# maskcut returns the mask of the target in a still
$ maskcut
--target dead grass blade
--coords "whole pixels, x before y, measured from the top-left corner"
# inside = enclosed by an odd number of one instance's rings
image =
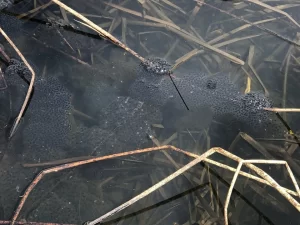
[[[252,64],[252,61],[251,61],[247,63],[249,64],[248,65],[252,72],[255,76],[256,78],[259,82],[263,88],[265,93],[265,96],[268,97],[269,97],[269,92],[268,90],[262,81],[260,77],[256,71]],[[255,46],[253,45],[251,45],[249,51],[249,52],[253,51],[252,55],[253,53],[254,55],[254,50]]]
[[[230,31],[227,33],[221,35],[207,42],[210,44],[214,44],[219,41],[230,36],[231,35],[235,34],[252,26],[251,24],[247,24],[243,25]],[[258,24],[261,24],[273,21],[277,19],[278,18],[272,18],[264,20],[263,20],[252,23],[256,25]]]
[[[241,132],[240,131],[240,136],[253,147],[262,154],[265,158],[270,159],[274,159],[274,157],[260,144],[252,138],[252,137],[245,133]]]
[[[226,58],[235,63],[240,65],[244,65],[244,61],[240,59],[236,58],[238,57],[233,56],[226,52],[206,43],[195,37],[191,35],[188,35],[183,32],[179,30],[177,30],[172,27],[167,27],[167,29],[190,41],[194,42],[218,54],[221,55]]]
[[[155,147],[137,150],[104,156],[61,165],[44,170],[38,174],[35,178],[27,188],[24,194],[21,199],[19,204],[13,216],[11,221],[11,225],[14,225],[26,200],[33,189],[44,176],[50,173],[58,172],[63,170],[72,168],[109,159],[125,156],[144,153],[161,150],[167,150],[167,149],[182,153],[195,158],[195,159],[186,165],[177,170],[177,171],[140,194],[107,213],[95,220],[91,222],[86,223],[90,225],[94,225],[102,221],[112,215],[120,211],[153,192],[175,178],[183,173],[193,166],[204,160],[209,156],[217,152],[235,161],[239,162],[239,166],[238,169],[235,169],[235,179],[240,172],[240,167],[244,164],[249,168],[254,171],[260,176],[274,188],[284,197],[300,212],[300,204],[287,192],[285,188],[279,185],[275,180],[262,170],[250,163],[261,163],[282,164],[286,165],[289,174],[295,187],[298,196],[300,197],[300,192],[299,187],[293,174],[289,167],[285,161],[273,160],[245,160],[223,149],[219,148],[212,148],[201,155],[200,156],[180,149],[173,146],[166,145],[166,146]],[[225,218],[227,218],[227,206],[224,210]],[[235,181],[233,180],[230,191],[232,191]],[[232,194],[229,190],[228,195]]]
[[[210,150],[200,156],[196,157],[196,159],[192,161],[175,172],[159,182],[154,185],[148,189],[130,200],[126,202],[114,209],[100,217],[93,221],[89,222],[87,222],[87,225],[94,225],[101,222],[105,219],[109,217],[126,208],[139,200],[150,194],[167,183],[183,173],[192,167],[200,162],[205,158],[214,153],[214,150]]]
[[[252,65],[254,54],[254,48],[252,47],[250,47],[249,50],[247,62],[248,65]],[[246,94],[250,92],[251,90],[251,81],[250,76],[247,76],[247,83],[246,88],[244,93]]]
[[[109,33],[91,21],[74,10],[61,2],[58,0],[51,0],[55,3],[67,11],[75,16],[80,19],[91,27],[99,33],[100,35],[109,40],[113,43],[117,45],[130,53],[136,57],[143,62],[145,62],[145,59],[131,49],[125,45],[120,41]]]
[[[285,16],[293,23],[299,28],[300,28],[300,25],[287,13],[275,7],[273,7],[260,1],[256,0],[248,0],[246,1],[251,2],[253,3],[261,6],[270,10],[281,14]]]
[[[133,10],[122,7],[119,6],[111,3],[105,3],[120,10],[139,17],[154,21],[160,23],[164,24],[167,29],[190,41],[194,42],[216,53],[221,55],[235,63],[242,65],[244,65],[244,61],[225,52],[213,46],[212,46],[205,42],[193,36],[178,26],[172,23],[146,15],[144,16],[140,13]]]
[[[22,19],[22,18],[39,11],[40,10],[42,10],[46,8],[52,4],[53,4],[52,1],[49,1],[49,2],[45,4],[35,8],[25,13],[21,14],[18,16],[17,15],[17,19]]]
[[[206,51],[195,48],[197,49],[195,49],[187,53],[181,57],[176,60],[174,65],[172,66],[171,71],[173,71],[179,66],[183,63],[187,61],[191,58],[197,55],[205,53],[205,52]],[[245,37],[239,38],[234,38],[230,40],[226,41],[213,45],[213,46],[217,48],[225,46],[236,42],[253,38],[260,36],[262,35],[260,34],[256,34],[258,35],[253,35]]]
[[[237,171],[236,170],[236,168],[231,167],[221,163],[215,161],[210,159],[205,159],[204,161],[211,164],[230,171],[233,172]],[[263,179],[260,178],[251,174],[241,171],[238,173],[243,176],[259,182],[265,184],[269,186],[271,186],[268,182]],[[285,188],[285,191],[290,194],[296,196],[298,196],[298,193],[289,189]]]
[[[169,22],[173,24],[174,24],[172,20],[167,17],[164,12],[154,5],[151,1],[147,1],[146,4],[155,12],[152,14],[156,15],[155,14],[159,16],[161,19]]]
[[[147,15],[143,15],[142,13],[126,8],[112,3],[104,2],[105,4],[120,10],[124,12],[128,13],[132,15],[152,21],[160,23],[180,30],[180,27],[171,22],[170,22]]]
[[[300,205],[295,199],[290,196],[286,195],[286,193],[278,183],[266,173],[261,169],[253,165],[253,163],[264,164],[281,164],[286,165],[289,174],[295,187],[299,197],[300,197],[300,192],[299,187],[295,179],[295,178],[286,162],[285,161],[277,160],[240,160],[237,168],[233,178],[226,198],[224,210],[225,221],[225,225],[228,225],[228,207],[232,192],[234,186],[236,182],[239,172],[240,171],[242,166],[244,165],[256,172],[258,174],[272,184],[273,187],[280,193],[299,211],[300,211]]]
[[[268,33],[275,36],[296,46],[300,47],[300,43],[296,42],[285,37],[267,28],[263,27],[259,25],[249,21],[241,17],[235,15],[231,13],[216,7],[205,2],[200,0],[194,0],[196,1],[206,5],[225,14],[232,16],[232,17],[242,21]]]
[[[19,203],[11,220],[11,225],[14,225],[29,195],[34,188],[42,178],[46,175],[50,173],[58,172],[67,169],[77,167],[83,165],[101,161],[108,159],[111,159],[119,157],[137,154],[155,151],[164,150],[170,149],[171,150],[183,153],[194,158],[197,158],[198,156],[192,153],[184,151],[176,147],[167,145],[168,146],[164,146],[135,150],[111,155],[93,158],[75,162],[65,164],[46,169],[40,172],[35,178],[25,191]]]
[[[167,5],[168,5],[179,11],[184,14],[186,14],[186,12],[181,8],[168,0],[160,0],[163,2]]]

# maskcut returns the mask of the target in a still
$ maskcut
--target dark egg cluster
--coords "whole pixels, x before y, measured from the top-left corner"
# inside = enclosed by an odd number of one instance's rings
[[[128,97],[118,96],[112,103],[102,110],[101,118],[102,127],[107,130],[113,131],[116,135],[119,140],[125,143],[136,146],[148,142],[147,135],[151,130],[151,124],[161,123],[161,114],[158,108],[136,100],[132,98]]]
[[[171,82],[169,76],[162,76],[157,73],[159,69],[156,70],[155,67],[147,66],[143,64],[137,68],[137,77],[131,85],[129,89],[129,95],[135,99],[143,102],[152,104],[156,106],[162,106],[167,103],[169,99],[174,97],[175,91],[174,87]]]
[[[38,76],[36,80],[32,96],[26,114],[25,121],[22,127],[23,134],[22,138],[24,149],[22,158],[28,162],[34,162],[59,159],[63,156],[62,148],[69,144],[69,136],[71,132],[71,119],[70,115],[72,111],[71,99],[72,95],[69,91],[56,76],[43,78]],[[49,154],[43,154],[43,152],[47,152]]]
[[[32,144],[36,143],[37,145],[42,144],[43,146],[48,145],[53,145],[53,147],[61,147],[63,144],[69,129],[70,129],[70,122],[68,116],[71,110],[71,95],[69,91],[62,85],[58,78],[52,77],[50,78],[37,80],[35,83],[34,93],[31,99],[28,111],[30,117],[28,125],[25,130],[30,130],[30,132],[27,132],[23,138],[30,142],[34,140]],[[49,134],[44,136],[43,137],[42,133]]]
[[[0,0],[0,10],[2,10],[9,7],[13,4],[14,0]]]
[[[150,58],[143,62],[142,64],[147,71],[154,73],[158,75],[166,75],[169,71],[171,66],[166,60],[158,58]]]
[[[19,36],[17,35],[21,35],[23,25],[25,22],[21,20],[20,20],[14,16],[0,12],[0,25],[1,27],[9,37],[14,37],[14,35]],[[1,35],[0,34],[0,39],[1,41],[6,39]],[[1,7],[0,9],[1,11]]]
[[[8,66],[5,70],[5,74],[8,75],[17,75],[22,76],[31,75],[31,73],[27,66],[21,61],[17,59],[11,58]]]
[[[241,97],[241,100],[245,108],[247,108],[248,111],[254,112],[258,110],[262,110],[264,108],[268,108],[272,107],[272,105],[270,101],[261,93],[255,92],[251,92],[246,94]]]
[[[209,79],[206,84],[207,84],[207,88],[210,89],[216,89],[217,85],[217,82],[213,80]]]
[[[173,79],[176,86],[188,107],[197,114],[197,109],[201,113],[202,107],[207,107],[211,108],[215,119],[222,120],[228,118],[235,121],[238,126],[246,132],[251,130],[252,131],[264,133],[270,136],[282,134],[284,130],[283,126],[273,114],[265,111],[264,108],[271,107],[271,103],[267,97],[262,93],[258,92],[253,92],[246,94],[241,93],[239,89],[230,79],[230,75],[222,73],[214,75],[210,75],[200,72],[183,72],[173,73]],[[132,97],[146,103],[150,103],[161,107],[171,102],[179,109],[185,109],[183,102],[168,76],[157,76],[154,69],[140,68],[136,79],[130,88],[130,93]]]

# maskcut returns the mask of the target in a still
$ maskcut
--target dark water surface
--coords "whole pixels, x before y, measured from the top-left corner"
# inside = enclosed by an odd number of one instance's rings
[[[49,5],[46,0],[22,0],[13,2],[1,1],[0,25],[23,54],[36,73],[34,88],[29,104],[13,137],[9,139],[9,133],[26,95],[31,75],[9,43],[1,36],[1,52],[0,91],[0,220],[10,220],[26,188],[41,170],[69,162],[162,145],[173,145],[186,151],[200,155],[213,147],[221,147],[244,159],[269,159],[286,160],[298,181],[300,174],[300,156],[298,144],[292,133],[299,134],[300,113],[283,113],[279,115],[263,110],[270,107],[289,108],[300,108],[299,90],[300,60],[300,28],[294,23],[300,23],[299,1],[264,2],[293,16],[294,22],[282,14],[250,2],[228,1],[206,1],[202,6],[195,1],[174,0],[130,1],[123,0],[101,1],[62,1],[107,31],[152,63],[145,66],[134,56],[101,37],[93,30],[79,23],[79,19],[53,3]],[[45,175],[30,194],[18,218],[25,221],[79,224],[94,220],[146,190],[192,160],[189,156],[168,149],[116,158],[63,170]],[[183,224],[224,224],[224,206],[233,173],[209,163],[197,165],[149,195],[105,220],[105,224]],[[234,188],[228,208],[229,220],[231,224],[267,225],[300,224],[299,211],[274,189],[264,184],[239,176]],[[258,165],[284,187],[295,190],[285,166]],[[209,158],[236,168],[238,163],[216,154]],[[162,71],[178,63],[183,56],[195,55],[181,62],[170,76]],[[243,66],[223,56],[225,52],[245,62]],[[222,50],[223,54],[207,49],[206,45]],[[47,7],[31,11],[42,5]],[[242,171],[249,172],[244,166]],[[292,131],[288,131],[286,123]]]

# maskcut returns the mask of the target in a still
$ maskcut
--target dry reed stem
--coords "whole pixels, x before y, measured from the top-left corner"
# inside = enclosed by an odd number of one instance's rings
[[[238,174],[243,176],[254,180],[267,185],[270,186],[272,185],[265,180],[254,175],[241,171]],[[226,169],[232,172],[236,172],[236,168],[231,167],[227,165],[220,163],[210,159],[205,159],[204,161],[208,163],[212,164],[221,168]],[[284,188],[286,192],[292,195],[297,196],[298,196],[298,193],[289,189],[285,188]]]
[[[127,207],[142,198],[146,196],[173,179],[184,172],[192,166],[206,159],[210,155],[216,152],[228,157],[235,161],[240,162],[244,160],[235,155],[223,149],[219,148],[212,148],[200,156],[180,149],[169,145],[164,145],[166,146],[155,147],[143,149],[135,150],[127,152],[98,157],[70,163],[46,169],[40,172],[26,189],[14,214],[11,221],[11,225],[14,225],[29,195],[33,189],[43,177],[47,174],[60,171],[71,168],[108,159],[109,159],[136,154],[144,153],[161,150],[165,150],[167,149],[183,153],[187,155],[196,159],[188,164],[158,183],[134,198],[123,204],[118,207],[95,220],[89,223],[89,225],[95,224],[116,213]],[[285,188],[280,186],[276,181],[261,169],[251,164],[252,160],[247,160],[246,166],[253,170],[270,184],[274,188],[279,192],[300,212],[300,204],[289,194]],[[272,163],[276,163],[280,162],[286,165],[289,173],[297,192],[300,198],[300,193],[298,185],[294,176],[292,172],[285,161],[273,160],[260,160],[261,162]],[[235,173],[240,173],[240,171]]]
[[[261,169],[249,163],[245,163],[246,166],[257,173],[260,176],[268,182],[270,183],[273,188],[274,188],[284,197],[300,212],[300,203],[299,203],[289,194],[284,190],[284,188],[279,185],[274,179]],[[225,150],[220,151],[220,149],[218,152],[223,155],[228,157],[234,160],[235,161],[239,162],[243,159]],[[276,162],[277,164],[281,164],[278,162],[283,162],[287,163],[285,161],[273,160],[264,160],[265,161],[263,162],[271,163]],[[299,190],[298,184],[293,182],[295,186],[296,190]],[[294,177],[291,179],[294,180],[295,179],[293,174],[290,174],[290,177]],[[300,198],[300,195],[298,191],[298,195]],[[250,162],[252,161],[247,160]],[[260,161],[264,161],[262,160],[260,160]]]
[[[299,198],[300,197],[300,193],[298,184],[297,184],[292,172],[286,162],[281,160],[240,160],[238,166],[234,175],[229,189],[227,195],[224,207],[224,211],[225,225],[228,225],[228,207],[232,192],[237,179],[243,164],[244,164],[251,169],[252,169],[257,173],[263,177],[264,176],[270,176],[264,172],[260,169],[259,170],[255,169],[252,168],[257,167],[252,164],[252,163],[269,164],[283,164],[287,166],[287,170],[298,193]],[[300,210],[300,205],[295,199],[295,206],[292,202],[293,207],[294,205],[299,212]],[[282,194],[284,191],[281,190],[281,186],[275,182],[279,187],[277,188],[273,186],[274,188]],[[291,202],[289,199],[288,200]]]
[[[275,7],[273,7],[260,1],[256,0],[248,0],[246,1],[251,2],[253,3],[261,6],[270,10],[281,14],[285,16],[293,23],[299,28],[300,28],[300,25],[287,13]]]
[[[300,112],[300,108],[264,108],[264,110],[275,112]]]
[[[83,21],[99,33],[99,34],[108,39],[113,43],[117,45],[133,55],[143,62],[147,61],[141,56],[137,53],[125,45],[120,41],[112,35],[94,23],[82,15],[66,5],[58,0],[51,0],[55,3],[67,11]]]
[[[15,131],[19,123],[28,104],[33,87],[35,79],[35,73],[32,68],[29,64],[25,58],[13,42],[2,29],[3,28],[0,28],[0,32],[14,49],[27,67],[31,73],[32,75],[31,79],[26,96],[22,106],[18,115],[10,131],[9,138],[11,138]]]
[[[262,163],[287,164],[285,161],[273,160],[245,160],[247,162],[246,166],[253,170],[272,184],[272,186],[282,194],[294,207],[300,211],[300,204],[294,199],[278,184],[266,173],[259,168],[249,163],[258,161]],[[104,215],[93,221],[86,224],[90,225],[94,225],[101,222],[105,219],[111,216],[127,207],[131,205],[135,202],[148,195],[157,189],[156,186],[157,184],[160,188],[164,183],[167,178],[169,182],[172,178],[173,174],[158,183],[132,199],[112,210]],[[196,158],[201,157],[201,160],[205,160],[208,156],[213,154],[213,153],[217,152],[234,160],[239,162],[239,166],[237,170],[230,188],[228,193],[231,194],[233,187],[239,173],[244,160],[224,150],[220,148],[212,148],[200,156],[196,156]],[[227,206],[228,208],[229,200],[227,196],[226,203],[224,208],[225,220],[225,225],[228,225]],[[300,194],[298,184],[294,182],[295,179],[292,173],[290,175],[292,179],[299,196],[300,198]],[[204,159],[202,156],[208,154]],[[292,172],[289,169],[288,172]],[[194,159],[191,163],[195,161]],[[177,170],[174,174],[178,172]]]
[[[50,173],[57,172],[67,169],[83,165],[100,161],[108,159],[111,159],[124,156],[149,152],[167,149],[183,153],[191,157],[196,158],[199,156],[180,149],[173,146],[165,145],[166,146],[155,147],[130,151],[122,153],[114,154],[106,156],[97,157],[80,161],[65,164],[50,168],[43,170],[38,174],[27,188],[24,193],[11,220],[11,225],[14,225],[18,216],[19,216],[20,212],[24,205],[29,195],[33,189],[38,183],[45,175]]]
[[[212,149],[210,150],[198,157],[186,165],[179,169],[175,172],[143,192],[130,200],[117,207],[109,212],[98,218],[97,219],[87,223],[87,225],[94,225],[101,222],[105,219],[111,216],[133,204],[139,200],[145,197],[164,185],[189,169],[200,162],[205,158],[209,156],[215,152],[215,151],[216,150]]]
[[[239,133],[236,137],[241,137],[255,148],[259,150],[260,149],[265,147],[262,146],[251,137],[245,133]],[[234,172],[236,171],[236,168],[231,167],[227,165],[220,163],[211,159],[210,159],[205,158],[204,161],[224,169]],[[267,185],[271,187],[271,184],[265,180],[258,177],[254,175],[241,171],[238,174],[243,176],[254,180]],[[163,151],[165,155],[178,170],[179,166],[167,152]],[[284,188],[286,192],[292,195],[300,197],[300,195],[296,192],[286,188]],[[155,138],[156,137],[150,136],[151,139],[156,146],[161,146],[160,142]],[[264,155],[264,151],[266,151],[265,149],[259,152],[263,155]],[[167,142],[165,141],[163,145],[165,144],[169,144],[169,141]],[[175,135],[173,133],[173,135],[171,137]],[[170,138],[166,139],[170,140]],[[274,157],[269,157],[272,158]]]
[[[37,163],[25,163],[21,165],[26,168],[38,167],[53,166],[80,161],[88,159],[96,158],[95,157],[89,156],[79,156],[81,157],[76,157],[64,159],[45,162]],[[204,159],[205,162],[209,163],[221,168],[234,172],[236,171],[236,168],[234,168],[229,166],[210,159]],[[241,171],[239,174],[243,176],[251,179],[264,184],[271,186],[268,182],[263,179],[251,174]],[[167,152],[163,151],[163,152],[166,156],[178,170],[179,166]],[[289,189],[285,188],[285,191],[290,194],[298,197],[298,193]],[[156,146],[162,146],[156,138],[151,138],[151,139]]]

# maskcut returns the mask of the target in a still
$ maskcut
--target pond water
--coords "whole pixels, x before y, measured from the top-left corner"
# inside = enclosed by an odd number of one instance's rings
[[[133,198],[193,160],[188,154],[201,155],[213,147],[220,147],[244,159],[286,160],[298,182],[300,177],[299,129],[300,113],[296,112],[275,113],[264,108],[300,108],[300,79],[300,26],[299,1],[210,1],[156,0],[62,1],[67,5],[96,24],[138,54],[138,58],[101,35],[65,8],[46,0],[0,0],[0,26],[18,48],[35,72],[34,86],[28,103],[16,128],[12,131],[32,80],[31,72],[4,36],[0,37],[0,220],[7,221],[14,219],[23,223],[30,222],[81,224],[94,220]],[[194,166],[147,196],[106,218],[102,224],[164,224],[193,225],[224,224],[224,208],[226,198],[234,173],[206,161]],[[268,185],[239,175],[228,205],[229,224],[262,225],[300,224],[299,210],[277,191]],[[284,165],[260,165],[259,166],[282,186],[294,191],[294,186]],[[160,150],[122,156],[80,165],[73,162],[84,162],[104,156],[170,144],[187,152],[186,154],[174,150],[170,147]],[[16,210],[28,186],[42,170],[46,171],[28,196],[20,212]],[[235,168],[239,163],[216,153],[208,158]],[[243,165],[242,170],[253,175],[258,175]],[[292,195],[295,200],[300,202],[299,197]]]

